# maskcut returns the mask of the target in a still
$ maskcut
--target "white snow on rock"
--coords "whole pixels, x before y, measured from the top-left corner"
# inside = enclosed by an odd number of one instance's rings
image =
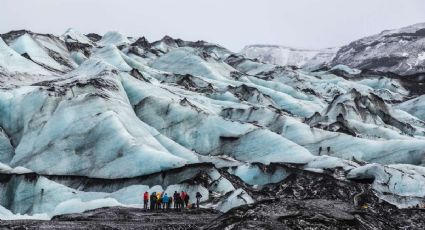
[[[69,28],[61,37],[67,42],[76,42],[84,44],[92,45],[93,43],[91,40],[84,35],[77,31],[73,28]]]
[[[419,61],[424,61],[425,59],[425,52],[421,52],[423,53],[419,53],[417,58],[418,58]]]
[[[425,41],[425,37],[422,32],[425,28],[425,23],[419,23],[414,25],[392,30],[387,30],[375,35],[362,38],[342,47],[337,53],[335,57],[332,61],[331,65],[344,64],[353,67],[363,69],[369,69],[400,74],[401,75],[410,75],[423,72],[423,45]]]
[[[290,65],[300,67],[307,63],[308,61],[319,53],[319,50],[300,49],[289,47],[284,46],[268,45],[250,45],[245,47],[244,47],[240,53],[248,57],[248,58],[257,59],[262,62],[267,63],[279,65]]]
[[[335,47],[333,48],[329,48],[320,50],[317,54],[307,61],[302,67],[304,69],[311,70],[315,70],[319,69],[323,67],[329,66],[336,54],[339,49],[339,47]]]

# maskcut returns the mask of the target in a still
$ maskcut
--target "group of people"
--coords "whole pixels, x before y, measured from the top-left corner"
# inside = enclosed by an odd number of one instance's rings
[[[170,196],[164,192],[154,192],[150,194],[146,190],[143,196],[144,209],[146,210],[150,209],[151,210],[161,210],[170,209],[173,205],[173,209],[181,211],[184,208],[195,208],[195,204],[189,204],[190,195],[183,191],[179,194],[176,190],[172,196]],[[197,192],[195,196],[196,200],[196,208],[199,208],[200,199],[202,198],[201,192]]]

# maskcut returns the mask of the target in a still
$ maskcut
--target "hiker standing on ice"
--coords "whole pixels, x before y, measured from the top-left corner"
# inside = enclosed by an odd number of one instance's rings
[[[163,210],[168,209],[169,209],[169,198],[166,192],[162,198],[163,208]]]
[[[176,190],[173,195],[174,209],[177,209],[178,207],[178,202],[177,198],[178,194]]]
[[[182,205],[183,209],[185,207],[184,203],[185,205],[184,200],[185,202],[186,193],[183,191],[182,191],[180,196],[183,202],[182,201]]]
[[[189,200],[190,198],[188,194],[186,193],[185,192],[185,197],[183,201],[184,201],[184,206],[185,204],[186,208],[189,208],[188,204],[189,206]]]
[[[153,210],[156,208],[157,197],[155,192],[153,192],[150,197],[150,202],[151,206],[150,204],[150,209]]]
[[[178,193],[177,193],[175,201],[177,204],[177,210],[180,211],[181,211],[183,204],[182,205],[183,201],[180,194]]]
[[[148,208],[149,198],[149,194],[146,190],[144,194],[143,193],[144,208],[146,211]]]
[[[200,200],[202,198],[202,194],[201,196],[200,192],[197,192],[196,194],[196,198],[197,202],[196,205],[199,210],[199,206]]]
[[[173,202],[173,198],[174,197],[170,196],[169,197],[168,209],[170,209],[172,206]]]
[[[156,209],[161,209],[162,196],[162,192],[157,192],[156,195],[157,196],[156,203]]]

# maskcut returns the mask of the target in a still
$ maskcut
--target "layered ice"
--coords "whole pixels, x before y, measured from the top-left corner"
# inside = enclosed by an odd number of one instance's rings
[[[31,61],[23,57],[19,53],[12,49],[4,42],[2,38],[0,38],[0,68],[1,68],[11,74],[22,73],[28,73],[38,75],[36,74],[43,75],[50,75],[51,73],[45,69]],[[21,51],[23,50],[18,50]]]
[[[49,218],[53,215],[84,211],[95,208],[119,205],[140,207],[142,192],[164,191],[170,195],[176,191],[187,191],[193,204],[197,190],[203,195],[202,206],[226,211],[236,206],[253,203],[256,198],[245,188],[257,188],[285,180],[291,173],[282,165],[289,164],[299,169],[322,173],[343,172],[337,179],[368,179],[380,198],[401,207],[419,204],[425,196],[422,182],[425,148],[425,125],[421,97],[415,97],[409,85],[393,76],[376,76],[342,65],[327,68],[323,66],[314,72],[294,67],[263,63],[232,52],[220,46],[202,41],[192,42],[166,37],[150,44],[145,38],[133,39],[116,32],[108,32],[102,37],[91,34],[86,36],[70,28],[62,37],[19,31],[0,35],[0,171],[5,179],[0,191],[2,195],[0,213],[2,218]],[[198,170],[199,164],[205,164],[203,170]]]

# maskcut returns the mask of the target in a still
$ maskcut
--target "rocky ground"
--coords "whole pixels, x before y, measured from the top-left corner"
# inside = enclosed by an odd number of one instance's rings
[[[163,211],[147,212],[141,209],[120,207],[112,207],[110,208],[103,208],[90,211],[80,214],[72,214],[57,216],[50,221],[28,220],[0,221],[0,229],[88,229],[123,229],[121,230],[136,229],[197,229],[218,217],[219,211],[207,209],[195,210],[185,210],[181,212],[173,211]]]
[[[97,209],[80,214],[72,214],[57,216],[50,221],[24,220],[0,221],[0,229],[421,229],[425,224],[425,210],[417,209],[399,209],[378,198],[372,189],[369,181],[353,181],[344,179],[342,174],[337,171],[331,171],[319,174],[288,167],[287,170],[292,174],[281,182],[260,187],[253,187],[243,183],[238,177],[221,172],[234,184],[242,188],[258,201],[254,204],[244,205],[233,209],[223,214],[215,210],[208,209],[176,211],[164,211],[146,212],[140,209],[134,208],[117,207]]]
[[[425,224],[425,210],[419,209],[399,209],[378,198],[371,188],[370,181],[354,181],[334,178],[340,173],[337,171],[321,174],[293,169],[292,174],[282,182],[268,185],[256,191],[247,189],[259,201],[253,204],[237,207],[225,213],[207,225],[202,229],[421,229]]]
[[[391,209],[378,211],[373,209],[365,208],[358,208],[347,202],[323,199],[296,200],[290,199],[274,199],[261,201],[257,203],[236,208],[223,215],[204,227],[204,229],[421,229],[425,223],[423,219],[425,212],[422,210],[401,210]]]

